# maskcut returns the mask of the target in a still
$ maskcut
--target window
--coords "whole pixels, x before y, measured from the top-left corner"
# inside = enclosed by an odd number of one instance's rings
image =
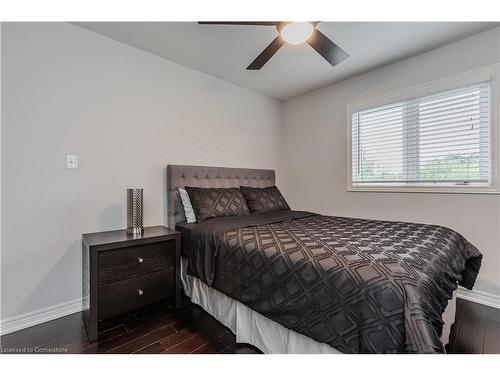
[[[490,186],[492,181],[491,170],[491,151],[490,80],[434,94],[351,112],[351,186],[358,186],[461,186]]]

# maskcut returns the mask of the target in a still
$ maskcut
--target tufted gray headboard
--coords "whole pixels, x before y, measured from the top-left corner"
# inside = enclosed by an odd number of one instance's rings
[[[275,170],[254,169],[198,166],[180,165],[167,165],[166,175],[167,201],[167,208],[168,226],[173,229],[177,223],[185,220],[184,212],[177,189],[184,186],[203,187],[237,187],[241,186],[262,187],[275,186]]]

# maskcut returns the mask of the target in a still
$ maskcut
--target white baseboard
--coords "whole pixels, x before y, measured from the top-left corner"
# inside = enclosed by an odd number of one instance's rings
[[[25,314],[3,320],[0,325],[0,335],[4,335],[39,324],[71,314],[82,311],[82,299],[75,299],[77,300],[70,301]],[[466,300],[495,308],[500,309],[500,296],[475,290],[472,291],[461,288],[458,289],[457,297]]]
[[[458,290],[457,297],[466,300],[498,309],[500,309],[500,296],[485,292],[474,290],[470,290],[459,288]]]
[[[82,298],[66,302],[56,305],[41,309],[25,314],[5,319],[0,322],[0,336],[52,320],[74,313],[82,311]]]

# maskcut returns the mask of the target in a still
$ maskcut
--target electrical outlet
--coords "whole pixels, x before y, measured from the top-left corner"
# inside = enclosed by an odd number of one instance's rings
[[[70,169],[77,169],[78,167],[78,156],[74,155],[67,155],[67,168]]]

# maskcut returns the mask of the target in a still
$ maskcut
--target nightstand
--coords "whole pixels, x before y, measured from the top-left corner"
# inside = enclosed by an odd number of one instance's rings
[[[89,341],[95,341],[98,337],[98,326],[100,321],[107,319],[168,298],[173,298],[175,302],[175,307],[179,307],[181,290],[180,275],[180,233],[163,226],[145,227],[143,234],[139,236],[129,235],[123,230],[84,234],[82,236],[83,264],[83,317]]]

